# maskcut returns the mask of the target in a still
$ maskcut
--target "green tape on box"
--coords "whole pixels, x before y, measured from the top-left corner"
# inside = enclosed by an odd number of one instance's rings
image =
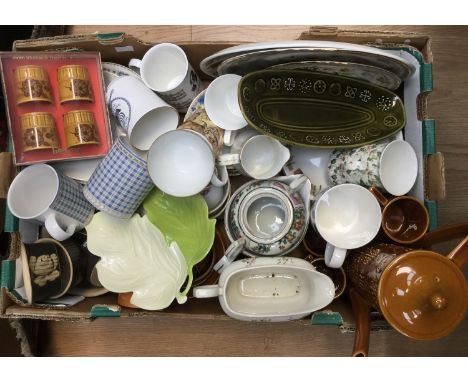
[[[433,82],[432,67],[432,63],[422,63],[420,67],[420,82],[421,92],[431,92],[433,89]]]
[[[425,200],[425,202],[424,202],[429,214],[429,221],[430,219],[429,226],[429,231],[431,231],[437,228],[438,226],[438,206],[436,201]]]
[[[436,152],[436,129],[435,120],[432,119],[422,120],[423,134],[423,155],[425,156],[433,154]]]
[[[5,260],[1,262],[1,270],[0,285],[2,288],[6,288],[7,290],[11,290],[13,289],[15,284],[16,266],[16,260]]]
[[[341,325],[343,324],[343,320],[341,315],[337,312],[327,311],[314,312],[311,318],[311,324],[314,325]]]
[[[90,313],[92,318],[103,317],[120,317],[120,308],[118,307],[111,307],[103,305],[97,305],[93,306]]]
[[[105,41],[117,39],[121,39],[124,35],[124,32],[115,32],[113,33],[105,33],[97,34],[97,36],[96,36],[98,40]]]

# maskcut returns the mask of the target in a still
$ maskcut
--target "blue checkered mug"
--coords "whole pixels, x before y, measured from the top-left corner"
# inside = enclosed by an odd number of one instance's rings
[[[16,176],[9,189],[7,199],[8,207],[13,215],[21,219],[33,220],[45,225],[48,232],[55,240],[62,241],[70,237],[77,231],[83,228],[91,221],[94,213],[94,208],[85,198],[80,184],[74,180],[58,172],[52,167],[46,164],[36,164],[27,167]]]
[[[131,146],[127,138],[122,136],[117,139],[112,148],[93,173],[84,188],[84,194],[87,200],[98,209],[118,218],[129,218],[133,215],[154,186],[149,175],[147,168],[146,160],[143,155]]]

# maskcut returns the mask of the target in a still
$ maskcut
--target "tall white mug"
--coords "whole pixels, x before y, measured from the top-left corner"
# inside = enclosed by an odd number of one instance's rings
[[[130,60],[129,65],[130,68],[138,68],[142,79],[146,86],[158,93],[160,97],[173,106],[180,112],[186,112],[193,99],[200,92],[201,82],[198,76],[189,62],[185,53],[179,46],[169,43],[161,43],[150,48],[145,54],[141,60],[137,59]]]
[[[179,118],[177,110],[168,104],[152,91],[139,79],[131,76],[123,76],[112,81],[109,85],[106,92],[106,99],[110,112],[118,119],[119,123],[128,135],[131,145],[140,150],[144,151],[148,150],[157,137],[168,131],[177,129]]]

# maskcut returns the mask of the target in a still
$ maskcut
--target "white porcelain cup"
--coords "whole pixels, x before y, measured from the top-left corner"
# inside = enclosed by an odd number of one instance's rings
[[[230,191],[229,182],[229,177],[227,169],[225,166],[215,166],[216,177],[225,185],[218,186],[211,183],[200,192],[207,203],[209,212],[210,214],[218,210],[228,197],[229,189]]]
[[[222,186],[227,183],[227,179],[219,179],[216,174],[215,169],[215,159],[209,143],[202,135],[191,130],[180,129],[178,130],[170,131],[157,138],[149,150],[147,159],[148,167],[148,171],[153,182],[159,189],[173,196],[180,197],[190,196],[199,193],[210,183],[216,186]]]
[[[166,132],[177,128],[179,119],[179,115],[176,109],[169,105],[148,88],[137,78],[129,76],[125,76],[112,81],[109,85],[106,92],[106,100],[111,114],[115,116],[127,134],[132,145],[136,148],[144,151],[148,150],[151,145],[157,137]]]
[[[245,129],[237,134],[229,153],[220,154],[217,158],[217,163],[226,166],[233,166],[239,172],[255,179],[267,179],[276,176],[289,159],[290,155],[289,149],[273,138],[265,135],[261,135],[250,129]]]
[[[418,172],[418,161],[415,151],[411,145],[406,141],[397,139],[390,142],[386,141],[378,143],[347,150],[334,150],[330,157],[330,161],[328,167],[330,184],[334,185],[336,184],[351,183],[363,185],[369,187],[377,187],[382,191],[396,196],[400,196],[409,192],[415,183]]]
[[[27,167],[16,176],[9,188],[7,199],[8,207],[13,215],[21,219],[32,220],[44,224],[49,234],[58,241],[66,240],[89,223],[94,215],[94,208],[83,195],[82,188],[76,181],[61,174],[52,167],[46,164],[35,164]]]
[[[313,203],[311,213],[311,222],[315,229],[327,242],[325,254],[325,262],[328,267],[335,268],[340,268],[344,261],[348,250],[361,247],[369,243],[379,232],[381,221],[381,209],[375,197],[364,187],[353,184],[342,184],[330,188],[318,194]]]
[[[242,77],[234,74],[227,74],[219,77],[212,81],[206,90],[204,101],[205,110],[210,120],[225,131],[224,140],[225,145],[230,146],[234,142],[235,136],[235,131],[246,127],[248,124],[241,111],[238,100],[238,85]]]
[[[180,112],[186,112],[193,99],[200,92],[201,82],[198,76],[188,61],[186,54],[179,46],[169,43],[161,43],[150,48],[145,54],[141,60],[137,59],[130,60],[129,65],[130,68],[138,68],[142,79],[147,87],[158,93],[160,97],[173,106]]]

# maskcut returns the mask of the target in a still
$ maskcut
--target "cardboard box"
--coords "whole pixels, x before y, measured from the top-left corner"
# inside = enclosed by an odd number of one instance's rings
[[[401,34],[397,32],[347,31],[325,28],[312,28],[301,35],[301,39],[339,41],[370,45],[386,49],[397,50],[407,58],[411,58],[418,66],[417,74],[405,83],[403,94],[408,120],[404,133],[406,138],[416,149],[420,164],[417,184],[411,192],[424,200],[430,212],[430,229],[437,227],[437,201],[445,196],[443,157],[441,153],[436,152],[435,141],[435,121],[428,118],[426,99],[432,88],[432,57],[429,37],[424,35],[408,33]],[[29,307],[15,304],[11,298],[12,278],[15,272],[15,253],[11,252],[9,260],[3,261],[2,268],[0,307],[0,316],[11,318],[31,318],[74,321],[83,320],[91,320],[97,317],[112,317],[163,316],[220,320],[231,320],[222,310],[217,299],[191,300],[182,305],[174,304],[163,311],[148,311],[128,309],[117,305],[117,295],[111,294],[87,299],[68,309]],[[141,58],[153,44],[141,41],[123,33],[63,36],[31,40],[15,41],[14,49],[20,51],[71,50],[99,51],[103,60],[127,65],[131,58]],[[289,325],[337,325],[344,331],[354,330],[354,322],[349,302],[346,296],[342,296],[321,312],[315,312],[311,317],[296,321],[291,321]],[[190,62],[204,81],[210,79],[198,70],[200,61],[204,58],[220,50],[241,43],[217,42],[190,42],[178,43],[186,52]],[[389,329],[388,325],[375,313],[374,330]]]

